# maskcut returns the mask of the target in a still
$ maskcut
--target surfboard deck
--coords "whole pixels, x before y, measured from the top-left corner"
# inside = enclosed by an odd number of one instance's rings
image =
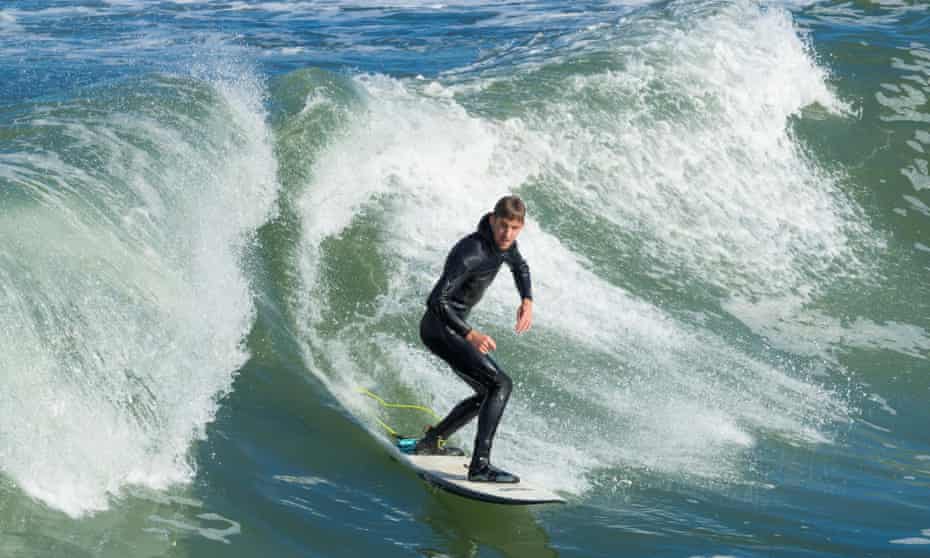
[[[525,505],[555,503],[565,503],[564,499],[554,492],[545,488],[533,485],[522,479],[519,483],[512,484],[480,482],[468,482],[467,475],[470,458],[466,456],[440,456],[414,455],[401,453],[401,459],[406,461],[418,474],[426,482],[439,488],[466,498],[492,503],[511,505]]]

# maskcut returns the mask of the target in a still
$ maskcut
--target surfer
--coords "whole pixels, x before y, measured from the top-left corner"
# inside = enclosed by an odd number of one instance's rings
[[[478,422],[473,454],[468,473],[468,481],[518,483],[519,477],[491,465],[490,458],[492,442],[512,389],[512,380],[488,354],[497,348],[494,338],[471,327],[466,321],[471,310],[478,302],[505,262],[513,275],[521,300],[517,313],[515,332],[522,333],[531,327],[533,306],[529,267],[518,250],[516,239],[523,228],[526,209],[522,200],[516,196],[505,196],[496,203],[494,210],[481,218],[477,230],[460,240],[448,254],[442,274],[428,298],[426,311],[421,321],[420,336],[429,350],[444,360],[477,393],[457,404],[437,425],[428,428],[415,447],[416,454],[439,455],[453,453],[454,449],[445,447],[444,441],[477,416]]]

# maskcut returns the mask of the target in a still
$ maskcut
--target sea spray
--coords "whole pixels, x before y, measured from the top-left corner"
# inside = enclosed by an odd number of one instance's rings
[[[127,483],[159,488],[190,479],[195,467],[186,456],[192,442],[200,436],[247,354],[241,344],[253,315],[249,283],[241,267],[250,236],[271,214],[276,190],[275,165],[262,102],[262,84],[245,74],[239,79],[202,80],[172,76],[152,76],[101,90],[95,99],[78,99],[55,106],[37,106],[22,124],[24,131],[11,142],[16,151],[0,156],[5,186],[20,201],[7,207],[0,221],[4,239],[0,252],[4,303],[0,309],[2,371],[6,388],[0,396],[0,414],[19,420],[4,420],[0,429],[0,466],[27,494],[74,516],[106,508],[110,497],[120,495]]]
[[[785,15],[742,4],[710,15],[692,30],[676,25],[654,28],[648,43],[611,47],[614,56],[629,58],[628,67],[588,76],[565,75],[561,97],[541,99],[513,90],[515,111],[510,117],[483,115],[481,99],[502,93],[498,76],[488,87],[463,87],[461,76],[447,95],[442,84],[364,75],[357,79],[364,105],[314,162],[300,207],[303,232],[300,267],[305,284],[301,329],[316,371],[348,407],[364,416],[380,412],[355,392],[362,385],[429,402],[443,412],[469,392],[440,361],[425,353],[416,336],[416,323],[447,251],[501,195],[514,191],[525,196],[531,211],[520,245],[533,270],[537,299],[537,327],[527,336],[510,337],[516,297],[503,274],[470,319],[499,338],[501,362],[519,383],[494,454],[528,475],[567,491],[583,492],[593,471],[627,466],[688,479],[742,480],[748,452],[761,436],[777,436],[795,443],[829,443],[831,424],[848,422],[849,409],[841,392],[819,384],[802,361],[790,366],[667,313],[632,293],[608,261],[592,262],[572,237],[593,227],[608,243],[635,236],[650,268],[679,270],[679,281],[702,281],[724,292],[760,295],[819,284],[826,268],[849,254],[847,234],[860,228],[855,211],[828,175],[807,159],[788,131],[788,118],[813,101],[840,109]],[[550,231],[532,213],[537,196],[581,219]],[[760,89],[740,88],[756,100],[738,96],[717,73],[740,73]],[[791,79],[790,95],[760,108],[756,104],[786,75]],[[718,49],[708,36],[745,38],[747,48]],[[708,50],[690,55],[664,47],[671,39]],[[768,47],[759,47],[746,27],[774,36]],[[556,476],[544,456],[555,456],[565,465]],[[334,268],[345,265],[357,270],[352,280]],[[558,68],[531,67],[531,71],[558,76]]]

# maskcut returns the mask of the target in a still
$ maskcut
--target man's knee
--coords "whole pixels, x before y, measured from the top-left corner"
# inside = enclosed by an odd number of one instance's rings
[[[503,394],[509,395],[513,387],[511,378],[505,373],[499,370],[495,378],[498,391]]]

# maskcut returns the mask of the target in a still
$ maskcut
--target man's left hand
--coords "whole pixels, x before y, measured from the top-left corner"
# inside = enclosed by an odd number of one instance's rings
[[[517,320],[515,328],[516,333],[522,333],[526,331],[531,327],[532,319],[532,313],[533,303],[531,299],[524,299],[517,311]]]

